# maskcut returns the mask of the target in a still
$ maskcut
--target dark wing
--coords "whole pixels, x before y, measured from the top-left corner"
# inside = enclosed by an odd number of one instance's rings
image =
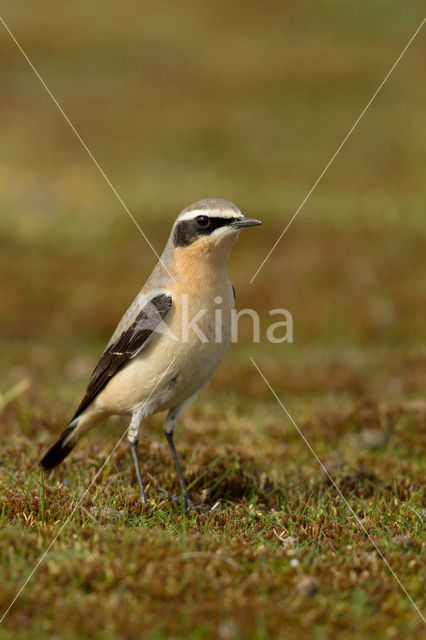
[[[137,354],[160,323],[165,317],[172,307],[172,296],[162,293],[152,298],[138,314],[130,326],[124,331],[106,348],[92,374],[85,394],[72,420],[78,417],[88,406],[109,381],[131,358]]]

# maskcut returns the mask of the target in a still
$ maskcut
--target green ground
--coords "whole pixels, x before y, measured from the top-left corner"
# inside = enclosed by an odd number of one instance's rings
[[[5,0],[0,11],[156,248],[160,251],[177,211],[198,197],[219,196],[235,200],[246,214],[264,219],[264,226],[243,235],[229,264],[239,306],[257,308],[266,327],[269,308],[285,307],[293,313],[295,342],[291,345],[251,344],[248,321],[240,344],[234,345],[210,387],[183,416],[176,438],[195,501],[218,505],[209,515],[187,515],[159,498],[155,488],[177,489],[159,415],[147,422],[140,445],[152,508],[150,514],[141,513],[130,457],[123,441],[0,626],[1,638],[218,638],[222,640],[246,638],[422,638],[423,622],[248,359],[253,356],[419,608],[424,609],[424,502],[426,402],[424,169],[426,157],[424,61],[426,34],[423,30],[253,285],[248,281],[421,20],[423,3],[378,1],[274,3],[174,3],[15,3]],[[0,452],[1,548],[0,611],[4,611],[126,428],[122,420],[98,427],[60,468],[42,478],[37,461],[75,410],[95,361],[117,321],[155,263],[153,255],[0,25],[0,257],[2,310]]]

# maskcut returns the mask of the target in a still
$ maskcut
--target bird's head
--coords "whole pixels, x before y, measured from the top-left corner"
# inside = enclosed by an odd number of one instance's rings
[[[229,201],[221,199],[206,199],[195,202],[184,209],[177,218],[172,231],[173,247],[181,252],[187,252],[196,255],[216,254],[218,258],[222,256],[226,258],[239,235],[240,231],[244,228],[262,224],[259,220],[245,217],[236,205]]]

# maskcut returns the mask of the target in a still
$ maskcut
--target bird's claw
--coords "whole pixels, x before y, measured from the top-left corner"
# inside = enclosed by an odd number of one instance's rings
[[[168,491],[162,488],[156,488],[157,492],[163,495],[166,500],[171,501],[179,505],[183,505],[184,512],[193,511],[203,512],[206,511],[205,505],[196,506],[188,494],[181,496],[174,495],[170,495]]]
[[[169,495],[168,491],[162,488],[156,488],[155,490],[159,493],[163,494],[166,500],[169,500]]]

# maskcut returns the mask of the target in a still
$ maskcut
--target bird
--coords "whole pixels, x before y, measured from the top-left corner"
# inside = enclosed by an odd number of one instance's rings
[[[142,503],[148,505],[141,470],[138,451],[140,427],[143,420],[155,413],[167,411],[163,428],[171,453],[181,490],[181,498],[185,510],[195,507],[189,495],[174,442],[174,433],[179,415],[194,399],[200,390],[208,384],[230,345],[232,326],[232,313],[235,306],[235,291],[228,277],[227,266],[231,251],[242,229],[262,224],[260,220],[244,216],[235,204],[227,200],[216,198],[209,198],[192,203],[179,214],[173,225],[163,253],[145,284],[119,322],[90,377],[86,391],[71,420],[39,463],[44,470],[50,470],[66,458],[78,442],[93,426],[112,415],[130,416],[127,438],[134,465]]]

